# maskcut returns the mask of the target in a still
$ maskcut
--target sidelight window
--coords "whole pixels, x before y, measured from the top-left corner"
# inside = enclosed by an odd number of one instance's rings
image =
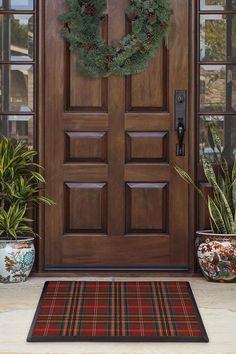
[[[229,159],[236,151],[236,0],[199,0],[198,7],[198,26],[199,30],[198,43],[198,74],[199,84],[198,107],[198,117],[200,156],[203,151],[207,154],[213,153],[208,139],[208,133],[209,125],[213,123],[217,126],[221,134],[224,146],[222,147]]]
[[[17,142],[22,140],[27,143],[31,148],[34,144],[34,130],[36,118],[35,85],[36,66],[35,49],[35,5],[34,0],[0,0],[0,134],[6,136],[10,137]]]

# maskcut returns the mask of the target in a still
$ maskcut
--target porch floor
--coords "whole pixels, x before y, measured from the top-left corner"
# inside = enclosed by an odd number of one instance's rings
[[[168,354],[236,354],[236,336],[235,332],[236,314],[236,284],[223,284],[209,283],[202,278],[177,278],[178,280],[189,281],[193,291],[201,313],[210,341],[209,343],[118,343],[27,343],[26,338],[44,282],[48,280],[55,280],[59,278],[35,278],[31,277],[27,282],[18,284],[0,284],[0,354],[7,353],[27,353],[52,354],[56,353],[71,354]],[[99,278],[99,280],[119,280],[122,278]],[[161,278],[161,280],[172,280],[176,278]],[[83,280],[95,280],[95,278],[83,278]],[[138,278],[138,280],[148,280],[148,278]],[[134,278],[124,278],[128,280],[134,280]],[[61,281],[66,278],[60,278]]]

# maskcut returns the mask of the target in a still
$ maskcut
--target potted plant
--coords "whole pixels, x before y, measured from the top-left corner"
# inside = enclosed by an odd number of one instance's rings
[[[29,150],[27,145],[23,142],[15,144],[9,139],[2,137],[0,143],[0,282],[20,282],[26,280],[33,266],[35,256],[34,241],[35,233],[33,229],[33,220],[28,217],[31,208],[40,203],[45,203],[50,205],[54,204],[52,200],[39,194],[45,182],[41,173],[35,171],[35,169],[42,170],[41,166],[33,162],[33,158],[38,154],[33,150]]]
[[[197,231],[196,244],[197,256],[199,264],[203,273],[207,280],[223,282],[232,282],[236,281],[236,154],[234,158],[233,166],[231,167],[225,156],[224,151],[222,151],[222,140],[214,123],[208,125],[208,134],[209,142],[214,154],[206,155],[203,150],[201,159],[205,176],[211,187],[212,191],[209,196],[205,196],[187,173],[179,167],[175,165],[175,169],[182,179],[193,186],[203,200],[208,208],[211,230],[205,231]]]

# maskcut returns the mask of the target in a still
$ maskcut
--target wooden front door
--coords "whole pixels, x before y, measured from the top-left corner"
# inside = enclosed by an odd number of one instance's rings
[[[112,77],[101,80],[94,80],[78,76],[76,58],[72,56],[60,34],[61,26],[57,18],[65,10],[64,0],[45,0],[45,157],[47,188],[47,194],[56,201],[56,207],[46,208],[45,215],[45,269],[62,268],[104,268],[113,269],[126,268],[145,269],[172,268],[187,269],[189,262],[188,188],[176,174],[172,165],[177,164],[188,170],[189,151],[187,131],[185,138],[185,157],[176,157],[177,134],[175,128],[175,89],[188,90],[189,82],[189,0],[172,0],[172,29],[167,47],[163,46],[144,73],[128,77]],[[102,31],[109,43],[124,36],[127,27],[125,14],[126,0],[108,0],[107,14],[102,22]]]

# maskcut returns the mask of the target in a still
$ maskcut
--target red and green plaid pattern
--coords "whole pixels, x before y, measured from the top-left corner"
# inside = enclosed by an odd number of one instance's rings
[[[184,341],[195,342],[199,341],[206,342],[208,339],[190,287],[189,282],[166,282],[148,281],[144,282],[134,281],[130,282],[124,281],[119,282],[85,281],[51,281],[46,283],[28,336],[28,341],[80,341],[84,340],[105,341]]]

